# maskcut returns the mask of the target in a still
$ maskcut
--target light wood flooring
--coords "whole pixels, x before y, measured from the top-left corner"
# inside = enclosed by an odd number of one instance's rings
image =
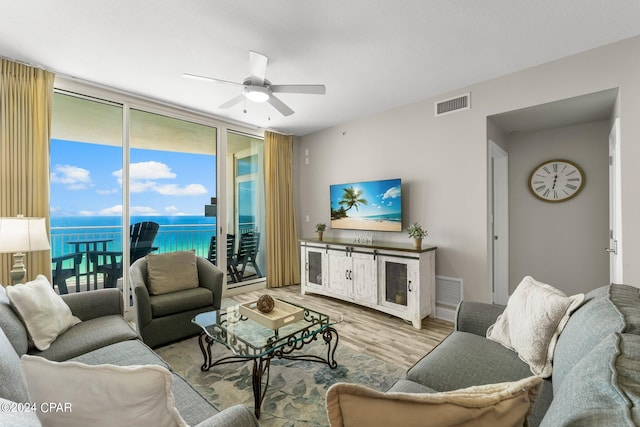
[[[423,319],[422,329],[416,330],[411,324],[393,316],[347,302],[323,296],[310,294],[302,295],[299,285],[277,288],[262,289],[236,295],[230,297],[239,303],[243,303],[255,301],[262,295],[266,293],[273,297],[299,304],[329,315],[332,320],[343,317],[343,321],[334,326],[339,334],[339,345],[345,345],[355,350],[384,361],[392,365],[407,369],[431,350],[453,331],[453,324],[447,321],[429,318]]]

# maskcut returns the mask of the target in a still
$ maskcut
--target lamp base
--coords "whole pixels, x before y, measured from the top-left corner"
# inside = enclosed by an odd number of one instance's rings
[[[14,264],[10,273],[11,281],[15,284],[23,283],[24,278],[26,274],[26,270],[23,261],[25,253],[19,252],[13,255],[14,260]]]

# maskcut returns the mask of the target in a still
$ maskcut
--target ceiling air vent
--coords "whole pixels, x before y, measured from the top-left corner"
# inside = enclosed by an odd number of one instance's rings
[[[470,109],[470,92],[465,94],[461,95],[441,101],[435,103],[435,115],[436,117],[454,112]]]

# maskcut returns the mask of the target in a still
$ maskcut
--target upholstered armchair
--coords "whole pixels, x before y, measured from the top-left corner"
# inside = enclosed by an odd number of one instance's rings
[[[224,273],[205,258],[197,257],[193,251],[180,251],[170,253],[150,254],[134,262],[130,268],[130,276],[137,316],[138,331],[144,342],[152,348],[195,335],[200,332],[200,328],[190,321],[198,313],[219,309],[222,296]]]

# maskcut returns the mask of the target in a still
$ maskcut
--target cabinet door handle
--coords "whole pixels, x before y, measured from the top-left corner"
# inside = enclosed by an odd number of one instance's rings
[[[345,270],[345,279],[349,280],[347,279],[349,279],[348,274],[349,271],[347,270]]]
[[[352,280],[352,270],[349,270],[349,280]]]
[[[411,284],[412,284],[411,280],[409,280],[408,283],[408,291],[411,292],[412,292]]]

